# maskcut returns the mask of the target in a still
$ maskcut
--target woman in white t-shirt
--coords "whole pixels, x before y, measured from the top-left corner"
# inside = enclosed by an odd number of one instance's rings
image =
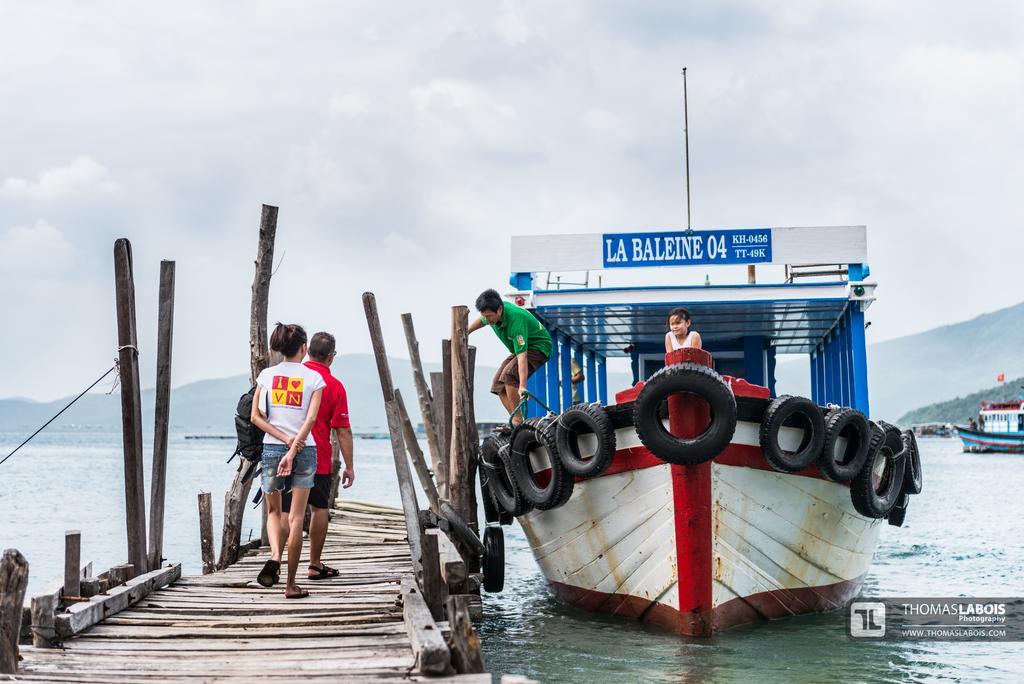
[[[665,353],[684,348],[702,348],[702,341],[699,333],[690,329],[691,323],[690,313],[684,308],[680,307],[672,310],[669,314],[667,319],[669,330],[665,337]]]
[[[279,580],[283,540],[287,535],[288,545],[288,562],[285,598],[304,598],[310,594],[294,583],[301,555],[303,519],[310,489],[313,485],[316,468],[315,444],[311,431],[319,409],[324,381],[320,373],[304,366],[302,362],[307,352],[307,335],[301,326],[277,324],[270,338],[270,348],[284,356],[284,361],[261,372],[256,381],[257,386],[252,406],[251,423],[266,432],[261,462],[262,488],[267,504],[267,524],[271,555],[256,579],[262,586],[271,587]],[[281,493],[291,485],[292,502],[287,532],[278,521],[282,506]]]

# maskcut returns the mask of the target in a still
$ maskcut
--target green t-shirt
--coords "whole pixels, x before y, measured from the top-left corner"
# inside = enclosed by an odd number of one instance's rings
[[[503,310],[501,322],[496,325],[489,325],[512,354],[518,354],[528,350],[536,350],[550,358],[552,347],[551,338],[545,327],[528,311],[509,302],[503,302]]]

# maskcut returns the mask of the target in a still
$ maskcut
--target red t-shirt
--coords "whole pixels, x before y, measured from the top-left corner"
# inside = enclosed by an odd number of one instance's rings
[[[317,474],[330,474],[332,470],[332,450],[330,440],[331,428],[350,428],[346,391],[341,381],[333,376],[328,366],[316,361],[311,360],[304,363],[305,366],[319,372],[326,384],[322,393],[320,406],[312,431],[317,453]]]

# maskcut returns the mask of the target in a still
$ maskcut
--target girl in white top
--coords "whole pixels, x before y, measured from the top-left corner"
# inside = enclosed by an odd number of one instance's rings
[[[305,598],[309,593],[294,583],[300,559],[302,540],[302,526],[310,489],[313,485],[316,468],[316,452],[311,430],[316,419],[325,383],[320,373],[301,364],[307,352],[307,335],[300,326],[277,323],[270,339],[270,348],[284,356],[284,361],[262,371],[257,379],[250,421],[265,432],[261,463],[262,487],[267,505],[267,523],[271,556],[256,579],[264,587],[273,586],[279,579],[283,541],[287,538],[289,556],[285,598]],[[290,483],[292,502],[287,529],[281,524],[282,492]]]
[[[703,348],[700,333],[690,330],[691,322],[691,316],[685,308],[672,309],[668,316],[669,331],[665,337],[665,353],[684,348]]]

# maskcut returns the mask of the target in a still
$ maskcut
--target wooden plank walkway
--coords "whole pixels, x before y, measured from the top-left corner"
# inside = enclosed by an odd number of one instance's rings
[[[93,682],[143,681],[148,682],[275,680],[297,677],[303,680],[338,681],[398,681],[419,680],[399,598],[401,577],[411,576],[412,568],[403,515],[399,509],[353,502],[337,502],[323,556],[324,562],[342,571],[339,577],[315,582],[303,579],[308,562],[308,540],[304,546],[298,582],[312,594],[303,600],[285,600],[282,583],[267,590],[254,581],[269,552],[264,550],[212,575],[184,577],[65,642],[63,650],[22,647],[23,662],[14,680]],[[444,678],[464,682],[491,682],[489,674]]]

